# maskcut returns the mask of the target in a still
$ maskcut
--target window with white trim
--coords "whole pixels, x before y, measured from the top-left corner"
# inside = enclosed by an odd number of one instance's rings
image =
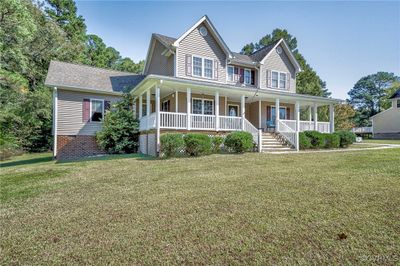
[[[214,101],[210,99],[201,99],[193,98],[192,101],[192,113],[195,114],[213,115],[214,113]]]
[[[271,74],[271,82],[272,88],[277,88],[278,86],[279,73],[275,71],[272,71]]]
[[[397,102],[397,108],[400,108],[400,99],[398,99]]]
[[[234,80],[234,67],[232,66],[228,66],[228,71],[227,69],[228,75],[228,81],[233,82]]]
[[[104,114],[104,101],[102,100],[91,99],[91,104],[90,108],[91,112],[91,116],[90,117],[92,122],[101,122],[103,118]]]
[[[193,57],[193,75],[196,76],[200,76],[201,78],[202,74],[202,58],[194,56]]]
[[[212,79],[214,76],[214,61],[213,59],[205,58],[197,56],[193,56],[192,59],[192,65],[193,71],[192,69],[193,76],[201,77],[206,78]]]
[[[286,73],[280,73],[279,76],[279,88],[283,88],[282,89],[286,88]]]
[[[247,84],[251,84],[251,71],[252,70],[246,69],[244,71],[244,83]]]

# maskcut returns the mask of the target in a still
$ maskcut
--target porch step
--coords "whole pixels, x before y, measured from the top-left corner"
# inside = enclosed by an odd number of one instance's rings
[[[261,148],[262,152],[273,153],[287,152],[292,151],[296,151],[293,148],[280,141],[280,140],[276,134],[269,133],[267,132],[268,133],[263,133],[261,137]]]

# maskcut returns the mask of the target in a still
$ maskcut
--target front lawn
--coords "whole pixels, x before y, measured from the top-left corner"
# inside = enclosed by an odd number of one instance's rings
[[[49,155],[27,155],[2,164],[0,176],[1,188],[0,265],[22,264],[256,264],[369,264],[376,262],[387,264],[399,264],[400,224],[400,149],[393,149],[322,153],[214,155],[197,158],[185,158],[165,160],[153,160],[149,157],[132,155],[109,157],[76,162],[58,163],[49,160]]]
[[[399,144],[400,146],[400,140],[391,140],[375,139],[363,139],[362,143],[370,143],[387,144]]]

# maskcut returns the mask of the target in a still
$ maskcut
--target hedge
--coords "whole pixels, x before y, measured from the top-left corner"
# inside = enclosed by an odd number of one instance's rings
[[[334,134],[326,133],[324,134],[325,142],[325,148],[339,148],[340,146],[340,136],[338,134],[332,133]]]
[[[307,149],[311,148],[311,141],[309,137],[307,137],[307,136],[304,132],[300,132],[299,135],[299,148],[303,150],[303,149]]]
[[[212,146],[213,146],[212,148],[214,153],[216,153],[220,152],[222,144],[223,144],[224,140],[224,138],[220,136],[214,136],[212,139]]]
[[[356,141],[356,136],[353,132],[341,130],[334,133],[340,137],[340,147],[348,147],[348,146]]]
[[[191,133],[184,136],[185,148],[187,155],[192,156],[198,156],[203,155],[210,154],[212,149],[212,144],[211,139],[208,135],[204,134]]]
[[[224,145],[228,148],[228,150],[232,151],[236,153],[242,153],[247,151],[251,151],[253,147],[253,139],[252,135],[248,132],[240,131],[236,131],[238,132],[233,132],[228,135],[225,139]]]
[[[169,134],[164,134],[160,136],[160,151],[163,156],[168,157],[172,157],[180,155],[180,151],[184,148],[184,143],[183,136],[182,134],[168,133]]]
[[[321,133],[317,131],[304,131],[304,133],[310,140],[311,144],[311,148],[317,149],[320,148],[324,148],[325,144],[325,139],[324,134]]]

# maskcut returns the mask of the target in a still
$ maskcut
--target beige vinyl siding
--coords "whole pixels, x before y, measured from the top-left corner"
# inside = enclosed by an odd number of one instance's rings
[[[187,76],[185,66],[186,68],[186,54],[201,56],[217,60],[218,64],[218,80],[214,79],[210,81],[217,81],[222,83],[226,83],[226,56],[224,52],[218,43],[212,35],[211,30],[203,23],[202,23],[182,40],[179,45],[177,55],[178,55],[177,60],[178,70],[177,77],[188,78],[206,80],[211,80],[206,78]],[[200,33],[199,28],[203,26],[207,28],[208,32],[207,36],[203,37]]]
[[[277,53],[276,49],[272,50],[270,55],[268,56],[263,65],[261,65],[260,69],[261,73],[260,78],[260,88],[267,88],[267,70],[277,71],[284,72],[289,72],[291,76],[290,81],[290,87],[289,91],[294,93],[297,91],[296,90],[295,68],[288,57],[284,51],[283,47],[281,55]]]
[[[374,134],[385,133],[400,133],[400,108],[397,108],[397,103],[395,98],[392,102],[393,102],[392,107],[376,115],[372,118],[373,132]]]
[[[57,127],[58,135],[95,135],[96,132],[101,129],[101,122],[88,122],[86,123],[82,122],[82,115],[83,99],[101,99],[112,103],[117,101],[121,98],[117,96],[110,96],[102,94],[97,94],[78,92],[63,90],[58,88],[58,120]]]
[[[146,74],[153,74],[169,76],[173,76],[174,74],[174,56],[173,54],[168,57],[162,55],[163,51],[167,48],[165,46],[161,44],[158,40],[155,40],[154,46],[153,53],[151,57],[147,72]]]

